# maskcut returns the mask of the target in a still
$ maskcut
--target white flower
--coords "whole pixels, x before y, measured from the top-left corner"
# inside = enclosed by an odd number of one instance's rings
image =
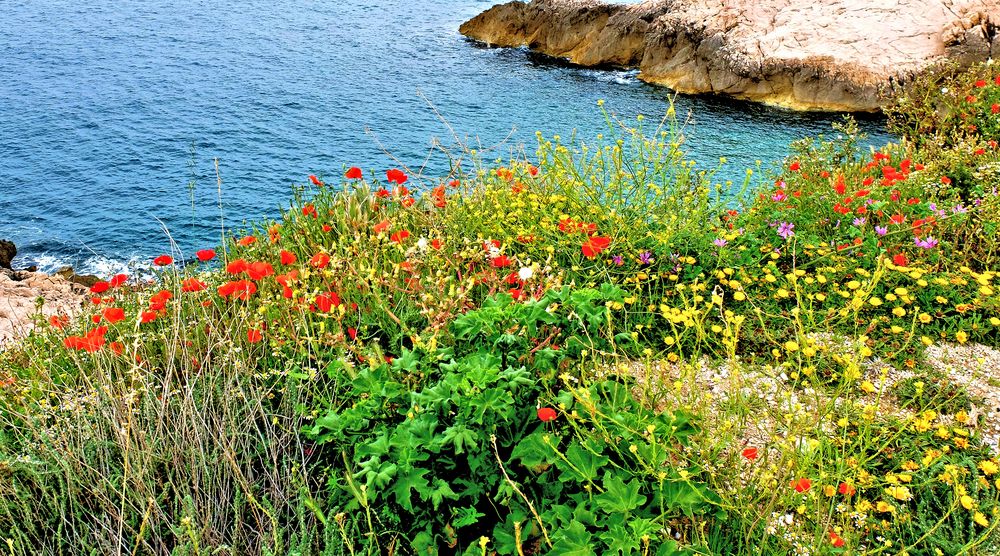
[[[427,246],[428,246],[428,242],[426,238],[421,237],[417,242],[416,245],[418,249],[422,250],[426,250]]]
[[[948,88],[944,87],[941,88],[941,92],[942,94],[946,94],[949,92]]]
[[[519,278],[523,281],[529,280],[533,275],[533,270],[529,267],[522,267],[518,273]]]

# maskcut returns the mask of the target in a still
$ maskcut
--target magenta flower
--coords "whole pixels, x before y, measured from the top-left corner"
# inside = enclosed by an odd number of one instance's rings
[[[728,242],[726,239],[722,238],[718,238],[713,241],[713,244],[720,248],[725,246]]]
[[[876,233],[880,236],[884,236],[888,233],[888,228],[884,226],[876,226],[875,229]]]
[[[778,225],[777,234],[785,240],[794,235],[794,224],[787,222],[782,222]]]

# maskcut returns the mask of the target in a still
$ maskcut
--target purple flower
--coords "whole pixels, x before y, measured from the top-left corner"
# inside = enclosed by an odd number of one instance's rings
[[[854,226],[859,227],[863,226],[867,220],[863,217],[859,217],[854,219],[853,224]]]
[[[875,226],[875,230],[878,235],[880,236],[884,236],[888,233],[888,228],[884,226]]]
[[[652,252],[645,251],[639,255],[639,262],[643,265],[647,265],[653,262]]]
[[[713,244],[717,246],[718,247],[724,247],[728,242],[726,239],[722,238],[718,238],[713,241]]]
[[[932,202],[930,203],[929,203],[928,207],[936,216],[941,217],[945,216],[946,212],[942,209],[938,209],[936,205],[936,203]]]
[[[915,235],[914,240],[916,246],[926,249],[930,249],[936,247],[938,244],[938,240],[937,240],[931,236],[928,236],[922,240]]]
[[[777,202],[784,201],[787,197],[787,195],[782,191],[778,191],[771,197],[772,201]]]
[[[956,214],[962,214],[967,213],[968,210],[960,203],[954,207],[953,206],[952,212]]]
[[[619,266],[622,266],[624,262],[622,256],[620,255],[615,255],[612,257],[612,261],[615,265]]]
[[[793,229],[795,224],[786,222],[781,222],[778,226],[777,233],[779,236],[786,240],[794,234]]]

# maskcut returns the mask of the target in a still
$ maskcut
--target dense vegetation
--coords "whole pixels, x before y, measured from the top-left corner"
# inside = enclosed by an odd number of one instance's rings
[[[773,176],[749,173],[741,192],[686,160],[670,118],[654,129],[608,117],[609,134],[585,145],[540,137],[536,159],[456,166],[452,175],[418,183],[396,168],[378,176],[352,167],[342,176],[311,178],[279,222],[264,222],[214,249],[157,256],[153,286],[120,275],[94,285],[86,313],[71,320],[54,317],[0,358],[0,537],[13,554],[914,554],[996,553],[1000,472],[996,452],[984,443],[974,395],[927,359],[929,348],[1000,345],[998,223],[1000,219],[1000,76],[985,64],[951,79],[946,91],[932,79],[888,110],[901,142],[869,152],[848,121],[833,136],[801,140]],[[967,349],[962,366],[975,378],[987,371]]]

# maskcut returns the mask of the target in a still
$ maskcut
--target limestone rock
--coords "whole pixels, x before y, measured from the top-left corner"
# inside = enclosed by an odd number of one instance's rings
[[[460,26],[462,34],[493,46],[522,46],[585,66],[638,66],[641,79],[688,93],[717,93],[799,109],[871,111],[879,109],[879,89],[903,81],[937,61],[950,57],[967,64],[1000,54],[1000,3],[993,0],[895,0],[889,4],[859,0],[649,0],[635,5],[609,4],[596,0],[533,0],[529,3],[517,1],[495,6]]]
[[[47,275],[43,273],[2,269],[0,273],[0,351],[10,342],[24,336],[36,325],[39,318],[43,320],[55,315],[71,317],[80,312],[87,289],[82,285],[74,283],[59,275]]]

